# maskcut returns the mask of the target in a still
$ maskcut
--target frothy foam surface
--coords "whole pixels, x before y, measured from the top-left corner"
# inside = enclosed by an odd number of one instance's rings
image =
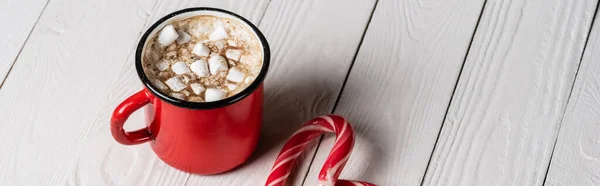
[[[201,15],[173,21],[166,25],[146,44],[142,61],[144,72],[152,84],[162,92],[178,99],[195,102],[204,102],[217,101],[235,95],[249,86],[259,74],[262,66],[263,58],[260,43],[254,34],[240,22],[236,20],[208,15]]]

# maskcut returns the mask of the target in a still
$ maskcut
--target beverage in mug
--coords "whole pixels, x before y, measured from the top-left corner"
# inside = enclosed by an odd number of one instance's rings
[[[195,102],[206,102],[217,101],[235,95],[249,86],[260,72],[262,65],[262,50],[259,42],[252,32],[236,20],[208,15],[202,15],[174,21],[162,28],[145,46],[142,62],[145,74],[150,80],[152,84],[162,92],[174,98]]]
[[[145,87],[118,105],[111,118],[111,132],[116,141],[125,145],[134,145],[148,142],[159,158],[171,166],[184,171],[197,174],[215,174],[229,170],[243,163],[256,148],[263,116],[263,83],[270,63],[270,50],[266,40],[260,31],[251,23],[243,17],[222,9],[198,7],[186,9],[174,12],[160,19],[147,30],[137,46],[135,62],[137,73]],[[124,131],[123,126],[129,115],[146,105],[150,106],[146,110],[146,127],[135,131]]]

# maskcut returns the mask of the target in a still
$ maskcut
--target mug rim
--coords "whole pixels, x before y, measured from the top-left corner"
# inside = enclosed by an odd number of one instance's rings
[[[161,18],[148,28],[140,40],[136,49],[135,60],[135,64],[138,75],[146,89],[147,89],[158,98],[171,104],[180,107],[192,109],[212,109],[224,107],[240,101],[250,95],[261,86],[267,73],[270,61],[270,49],[266,39],[257,27],[245,18],[239,15],[229,11],[217,8],[207,7],[192,7],[173,12]],[[238,93],[234,95],[221,100],[210,102],[194,102],[178,99],[162,92],[150,82],[144,71],[142,63],[142,53],[146,42],[150,35],[158,26],[171,18],[184,13],[193,12],[197,11],[204,11],[225,13],[234,17],[247,24],[258,38],[263,49],[263,55],[261,71],[250,85]]]

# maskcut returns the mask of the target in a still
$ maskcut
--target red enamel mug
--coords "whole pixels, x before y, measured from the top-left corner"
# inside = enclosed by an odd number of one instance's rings
[[[135,62],[137,72],[145,88],[125,100],[114,110],[111,120],[111,133],[116,141],[125,145],[134,145],[148,142],[159,158],[171,166],[186,172],[198,174],[215,174],[230,170],[246,161],[256,148],[263,117],[263,83],[269,66],[270,50],[267,41],[258,28],[244,18],[229,11],[213,8],[198,7],[180,10],[163,17],[151,26],[145,33],[137,46]],[[190,102],[177,99],[161,92],[151,84],[142,67],[142,58],[145,46],[150,38],[166,25],[174,20],[183,19],[200,15],[209,15],[237,20],[253,32],[256,39],[260,41],[263,52],[263,63],[260,73],[246,89],[235,95],[215,102]],[[123,126],[128,117],[135,111],[149,104],[146,111],[146,127],[135,131],[124,131]]]

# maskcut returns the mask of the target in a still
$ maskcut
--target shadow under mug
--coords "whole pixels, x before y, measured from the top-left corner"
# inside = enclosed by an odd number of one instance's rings
[[[126,99],[114,110],[111,120],[111,133],[116,141],[125,145],[133,145],[148,142],[159,158],[171,166],[186,172],[197,174],[215,174],[230,170],[246,161],[256,148],[263,118],[263,83],[270,63],[270,51],[267,41],[258,28],[241,16],[228,11],[214,8],[200,7],[184,9],[174,12],[160,19],[147,30],[141,39],[137,47],[135,60],[136,70],[145,88]],[[246,89],[235,95],[219,101],[202,103],[180,100],[162,92],[151,84],[142,67],[142,58],[147,41],[153,38],[157,32],[172,21],[200,15],[209,15],[236,20],[253,33],[256,39],[260,41],[263,53],[263,62],[260,73]],[[146,127],[135,131],[125,131],[122,126],[133,112],[150,103],[146,111]]]

